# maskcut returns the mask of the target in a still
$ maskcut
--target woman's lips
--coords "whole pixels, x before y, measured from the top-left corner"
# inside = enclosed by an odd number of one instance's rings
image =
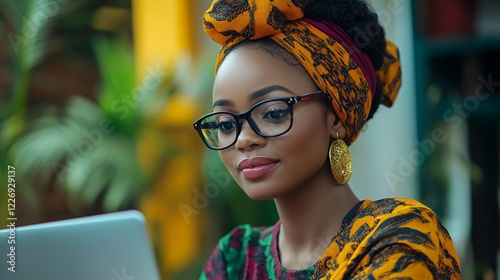
[[[265,175],[271,171],[271,170],[279,161],[274,159],[259,157],[253,157],[255,158],[246,159],[242,160],[238,165],[238,169],[242,172],[243,177],[246,179],[256,179]]]

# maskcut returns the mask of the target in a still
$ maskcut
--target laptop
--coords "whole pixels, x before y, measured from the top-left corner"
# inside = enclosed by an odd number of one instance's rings
[[[141,212],[133,210],[119,212],[52,222],[25,226],[16,227],[15,231],[9,228],[0,230],[0,280],[29,280],[34,279],[57,280],[156,280],[160,278],[154,254],[149,237],[144,216]],[[16,221],[8,220],[7,226],[11,223]]]

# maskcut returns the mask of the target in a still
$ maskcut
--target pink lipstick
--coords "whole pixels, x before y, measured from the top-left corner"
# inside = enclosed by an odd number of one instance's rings
[[[255,158],[246,159],[242,160],[238,165],[238,169],[242,172],[244,179],[256,179],[265,175],[271,171],[272,169],[279,161],[273,159],[261,157],[253,157]]]

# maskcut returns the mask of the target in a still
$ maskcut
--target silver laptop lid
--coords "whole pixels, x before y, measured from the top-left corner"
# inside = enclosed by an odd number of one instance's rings
[[[153,250],[150,242],[144,216],[139,211],[130,210],[119,212],[19,227],[14,230],[8,228],[0,231],[0,279],[11,280],[45,279],[56,280],[119,280],[160,279]]]

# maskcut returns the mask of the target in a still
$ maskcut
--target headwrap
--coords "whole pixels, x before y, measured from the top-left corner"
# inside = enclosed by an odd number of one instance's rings
[[[339,27],[330,22],[304,18],[304,11],[310,0],[214,0],[204,15],[204,30],[213,40],[222,45],[216,64],[216,70],[225,57],[234,46],[245,40],[256,40],[261,38],[268,37],[296,58],[305,69],[319,88],[331,97],[332,107],[346,129],[345,142],[349,145],[357,138],[369,115],[377,80],[382,85],[382,104],[390,107],[394,102],[401,84],[401,69],[398,50],[395,44],[386,38],[387,46],[382,67],[376,72],[366,53],[358,49],[347,34]]]

